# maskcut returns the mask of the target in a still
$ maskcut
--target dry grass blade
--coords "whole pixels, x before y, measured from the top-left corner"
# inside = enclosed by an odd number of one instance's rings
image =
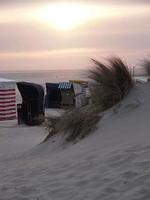
[[[95,65],[94,69],[90,71],[89,76],[94,82],[94,86],[91,90],[93,105],[86,106],[79,109],[74,109],[65,113],[61,118],[50,121],[49,134],[45,140],[45,141],[52,135],[60,133],[64,133],[67,141],[75,141],[84,137],[91,133],[95,129],[97,124],[100,120],[102,116],[103,111],[111,107],[123,99],[124,96],[128,94],[129,91],[133,85],[132,77],[131,76],[127,65],[123,63],[121,59],[116,57],[114,58],[108,59],[108,64],[104,64],[96,60],[92,60]]]
[[[58,123],[61,118],[59,117],[47,117],[45,120],[45,126],[48,131],[48,135],[46,137],[42,142],[42,143],[47,141],[49,138],[58,133],[57,126]]]
[[[47,127],[49,131],[49,133],[47,137],[45,138],[43,142],[45,142],[52,136],[60,133],[65,135],[66,141],[74,141],[74,142],[78,139],[84,138],[86,136],[93,130],[95,129],[97,124],[101,118],[100,112],[98,108],[90,106],[87,106],[80,109],[76,109],[69,111],[68,111],[61,116],[62,117],[54,120],[50,118],[49,119],[48,125]]]
[[[89,78],[93,80],[96,84],[95,85],[91,90],[93,103],[99,105],[101,105],[103,110],[105,110],[111,107],[117,103],[121,100],[126,96],[133,85],[133,81],[128,67],[125,63],[124,65],[123,61],[118,57],[113,57],[109,59],[108,60],[107,64],[104,64],[98,61],[92,59],[92,60],[95,64],[94,69],[90,70],[89,74]]]
[[[97,108],[89,106],[87,106],[80,109],[74,109],[74,110],[67,113],[63,116],[61,121],[60,122],[60,130],[66,134],[67,136],[67,141],[74,141],[78,138],[79,139],[83,138],[89,134],[94,128],[96,128],[97,123],[98,123],[102,116],[101,116],[99,111]]]

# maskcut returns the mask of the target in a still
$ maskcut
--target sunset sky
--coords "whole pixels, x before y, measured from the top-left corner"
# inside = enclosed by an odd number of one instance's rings
[[[89,67],[90,62],[90,58],[95,58],[100,60],[107,56],[118,55],[127,61],[131,65],[137,65],[141,59],[150,55],[150,0],[90,0],[77,0],[75,1],[71,0],[67,1],[47,0],[0,0],[0,70],[11,70],[52,69],[77,69]]]

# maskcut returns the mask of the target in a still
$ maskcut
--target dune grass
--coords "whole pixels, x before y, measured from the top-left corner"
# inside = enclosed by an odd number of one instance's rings
[[[133,86],[133,82],[132,77],[130,73],[129,67],[118,57],[113,57],[109,59],[108,59],[106,64],[100,62],[96,60],[92,60],[95,64],[94,68],[90,70],[89,74],[89,78],[93,80],[95,84],[91,91],[92,95],[92,100],[93,104],[101,106],[103,111],[113,106],[124,98],[128,93],[132,87]]]
[[[45,142],[52,136],[58,134],[64,134],[66,141],[75,141],[79,139],[81,139],[88,135],[92,130],[96,129],[96,126],[102,117],[102,115],[99,108],[91,105],[90,106],[86,106],[79,109],[75,109],[68,111],[65,112],[61,117],[57,118],[51,118],[51,117],[47,119],[47,127],[49,131],[49,133],[47,137],[45,138],[43,142]]]
[[[67,137],[66,138],[67,141],[74,141],[78,138],[79,139],[81,139],[88,135],[92,130],[96,129],[96,126],[102,116],[97,108],[92,106],[86,106],[84,107],[79,109],[75,109],[65,114],[59,124],[59,130],[63,132]]]
[[[65,112],[60,118],[53,119],[49,118],[50,124],[49,130],[49,134],[45,140],[46,142],[48,138],[55,134],[64,134],[67,141],[75,141],[79,139],[83,138],[91,133],[95,129],[97,124],[103,116],[103,111],[107,110],[122,100],[129,92],[133,85],[133,81],[128,67],[119,57],[114,57],[110,59],[109,58],[107,64],[104,64],[98,61],[93,59],[94,67],[89,72],[89,78],[93,80],[94,84],[91,88],[91,92],[92,104],[78,109],[74,109],[70,111]]]

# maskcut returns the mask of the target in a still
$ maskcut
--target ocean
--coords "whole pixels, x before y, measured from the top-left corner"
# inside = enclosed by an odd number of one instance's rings
[[[24,81],[36,83],[40,84],[44,86],[46,82],[50,82],[53,83],[67,81],[77,79],[82,79],[86,80],[87,78],[87,71],[85,70],[38,70],[34,71],[20,71],[4,72],[0,72],[0,77],[3,78],[12,79],[18,81]]]

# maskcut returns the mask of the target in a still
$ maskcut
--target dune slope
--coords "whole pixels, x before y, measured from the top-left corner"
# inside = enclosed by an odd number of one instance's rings
[[[64,144],[61,136],[52,138],[45,144],[38,145],[34,148],[17,156],[7,159],[0,159],[0,188],[1,200],[71,200],[128,200],[150,200],[150,192],[149,188],[150,184],[150,84],[139,84],[133,88],[129,95],[118,105],[105,113],[103,119],[99,122],[97,130],[89,136],[76,144]]]

